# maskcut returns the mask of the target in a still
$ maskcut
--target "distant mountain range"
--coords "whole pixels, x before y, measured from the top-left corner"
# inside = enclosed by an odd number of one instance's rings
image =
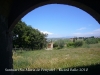
[[[70,39],[67,37],[60,37],[58,38],[47,38],[47,41],[52,41],[50,40],[54,41],[62,39]]]
[[[58,37],[46,38],[49,39],[63,39],[74,38],[74,36],[68,36],[66,37]]]
[[[48,41],[53,40],[51,41],[62,39],[67,39],[74,38],[74,36],[68,36],[66,37],[57,37],[51,38],[47,38]],[[100,36],[94,36],[96,39],[97,37],[100,38]],[[91,36],[90,35],[90,37],[91,37]]]

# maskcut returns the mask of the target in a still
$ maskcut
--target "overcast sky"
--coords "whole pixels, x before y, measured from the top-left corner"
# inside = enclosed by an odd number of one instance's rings
[[[23,17],[22,20],[23,21],[28,25],[30,25],[34,28],[38,29],[42,32],[44,33],[48,33],[49,35],[48,34],[49,39],[51,37],[66,37],[73,36],[71,37],[77,36],[75,37],[83,36],[81,37],[94,36],[100,36],[100,26],[98,22],[90,15],[86,12],[76,7],[71,6],[67,5],[59,4],[47,4],[49,5],[45,5],[37,8],[33,10]]]

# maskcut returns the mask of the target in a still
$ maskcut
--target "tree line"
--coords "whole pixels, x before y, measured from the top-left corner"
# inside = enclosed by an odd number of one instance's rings
[[[71,48],[83,47],[81,46],[86,47],[84,46],[88,47],[89,44],[96,44],[100,43],[100,38],[96,38],[93,36],[89,37],[80,37],[82,38],[78,37],[80,38],[76,37],[72,38],[72,40],[68,39],[61,39],[54,42],[53,47],[56,49],[61,49],[65,47],[65,48],[68,47],[66,48],[70,48],[73,47]]]
[[[37,29],[33,28],[29,25],[28,26],[25,22],[24,23],[21,19],[16,25],[13,30],[12,32],[13,34],[13,48],[29,48],[33,50],[36,49],[42,49],[46,47],[47,41],[46,36],[47,38],[48,34],[45,34],[41,32]]]

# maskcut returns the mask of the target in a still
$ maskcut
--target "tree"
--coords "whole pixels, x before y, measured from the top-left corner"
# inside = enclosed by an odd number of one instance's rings
[[[60,40],[62,39],[58,40],[54,43],[54,47],[57,47],[58,45],[58,49],[59,49],[63,48],[65,44],[64,40]]]
[[[44,34],[40,32],[40,31],[36,29],[31,27],[31,26],[26,24],[25,22],[19,21],[16,25],[14,29],[13,30],[13,47],[17,46],[18,48],[22,47],[23,48],[31,48],[32,50],[35,49],[44,49],[42,48],[46,47],[46,46],[47,40],[46,42],[47,39],[45,38],[49,35],[48,34]],[[15,36],[18,35],[18,36],[16,39]]]

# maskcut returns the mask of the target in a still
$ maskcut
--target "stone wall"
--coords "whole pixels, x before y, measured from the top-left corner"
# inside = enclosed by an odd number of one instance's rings
[[[7,32],[8,28],[8,22],[6,18],[4,16],[0,15],[0,70],[2,73],[2,75],[12,75],[13,73],[9,71],[10,72],[5,72],[6,67],[8,69],[9,69],[13,68],[13,64],[12,53],[12,36],[11,32]],[[1,75],[1,74],[0,73],[0,75]]]
[[[46,51],[47,50],[52,50],[53,48],[53,43],[51,42],[52,43],[48,43]]]

